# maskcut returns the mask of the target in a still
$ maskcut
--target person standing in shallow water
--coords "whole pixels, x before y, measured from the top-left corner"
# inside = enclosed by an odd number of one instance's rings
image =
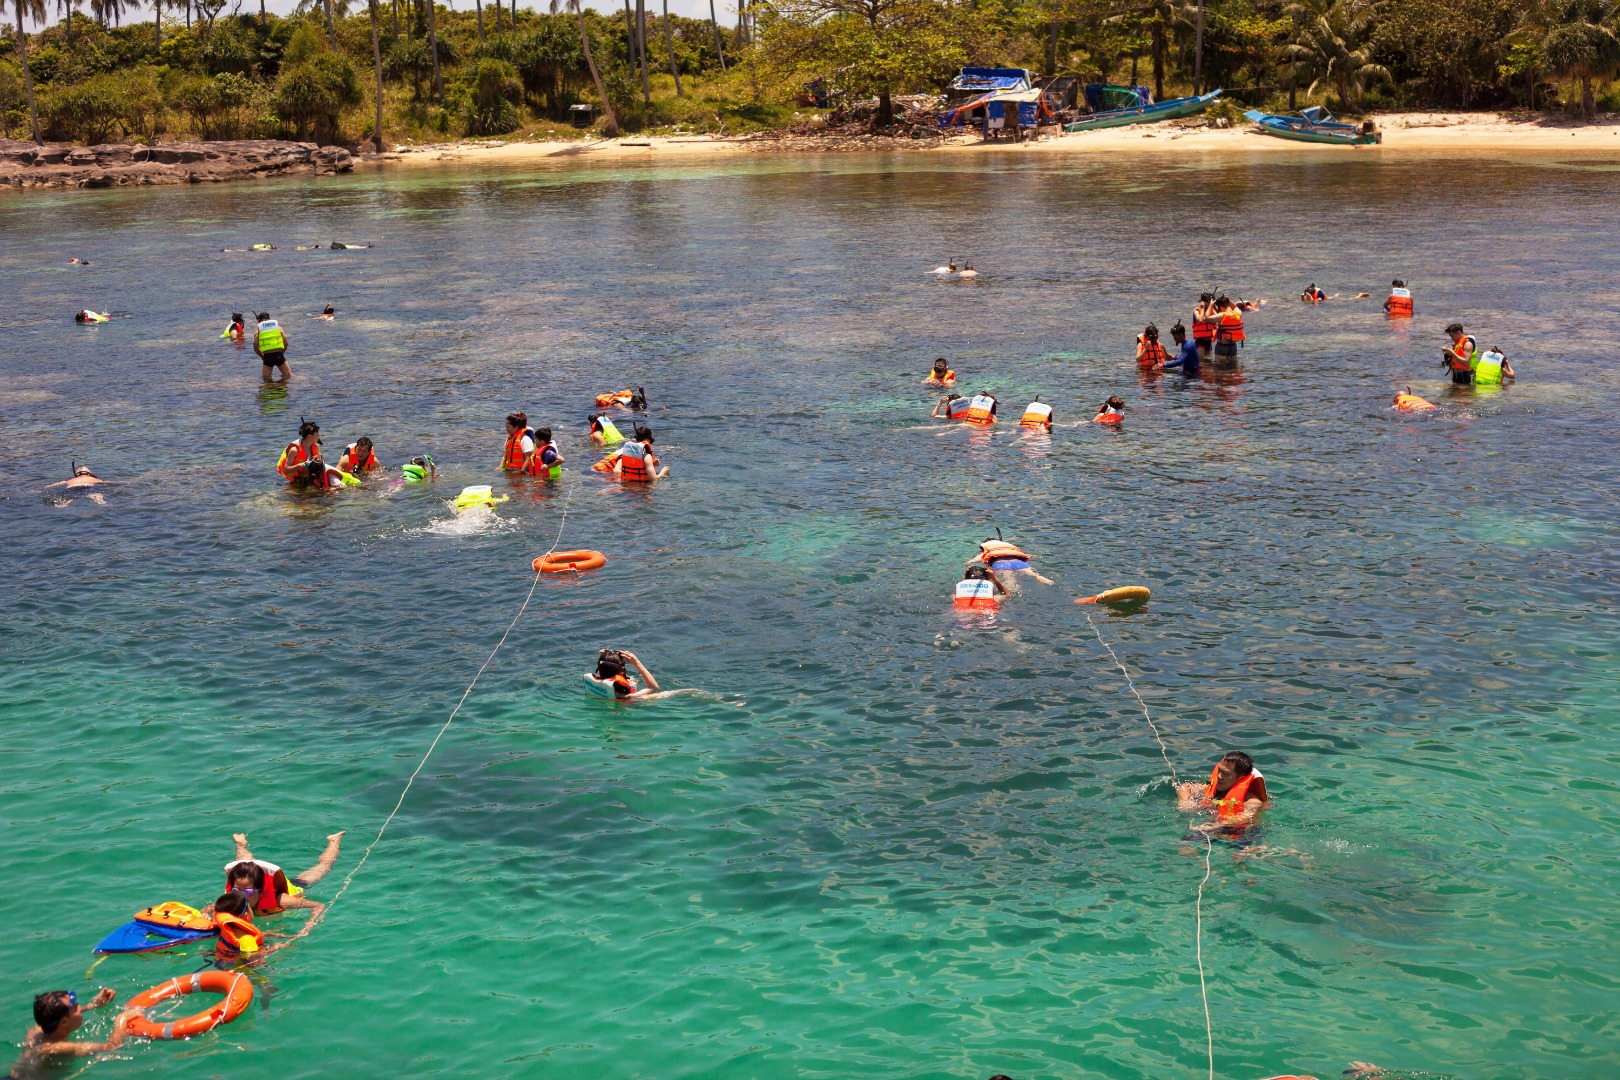
[[[287,341],[285,332],[277,321],[271,320],[268,312],[259,312],[253,342],[253,350],[261,357],[263,382],[271,382],[273,373],[278,370],[284,380],[290,378],[290,369],[285,356]]]

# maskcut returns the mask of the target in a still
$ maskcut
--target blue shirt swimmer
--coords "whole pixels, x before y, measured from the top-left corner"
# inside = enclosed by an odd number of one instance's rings
[[[1171,329],[1171,334],[1178,351],[1175,358],[1163,364],[1162,369],[1166,371],[1178,369],[1186,376],[1197,376],[1200,371],[1200,354],[1196,344],[1187,339],[1185,326],[1179,320]]]

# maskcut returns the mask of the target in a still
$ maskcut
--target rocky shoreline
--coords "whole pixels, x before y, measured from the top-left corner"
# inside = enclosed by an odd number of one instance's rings
[[[351,171],[357,159],[343,147],[270,140],[176,143],[145,146],[114,143],[85,147],[60,144],[39,145],[15,140],[0,140],[0,186],[19,188],[108,188],[125,186],[210,183],[293,174],[329,175]]]

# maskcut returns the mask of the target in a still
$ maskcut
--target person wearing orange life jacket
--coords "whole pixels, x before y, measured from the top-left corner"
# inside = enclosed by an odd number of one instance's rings
[[[1229,369],[1236,367],[1238,348],[1246,340],[1241,309],[1224,294],[1216,300],[1216,338],[1214,346],[1214,367]]]
[[[1224,755],[1213,769],[1208,784],[1182,783],[1177,786],[1178,809],[1185,811],[1208,811],[1215,815],[1211,821],[1195,827],[1196,831],[1239,831],[1255,824],[1260,814],[1270,803],[1264,778],[1249,755],[1240,751],[1232,751]]]
[[[1030,565],[1036,556],[1025,552],[1017,545],[1002,539],[998,528],[996,538],[988,538],[981,543],[977,556],[968,562],[968,566],[983,564],[997,574],[1027,573],[1044,584],[1054,583],[1040,574]],[[1017,580],[1009,577],[1008,582]]]
[[[999,402],[993,394],[981,393],[969,400],[968,407],[959,417],[963,422],[978,426],[988,426],[994,423],[999,409]]]
[[[1465,332],[1461,323],[1454,323],[1447,326],[1445,331],[1450,337],[1451,345],[1443,351],[1442,365],[1450,372],[1453,384],[1468,385],[1473,382],[1473,370],[1478,361],[1478,352],[1476,340]]]
[[[526,471],[531,475],[537,477],[545,477],[555,480],[561,478],[561,467],[566,461],[552,442],[552,433],[549,427],[534,429],[533,437],[536,447]]]
[[[354,443],[348,444],[340,458],[337,468],[347,473],[356,474],[374,471],[380,467],[372,442],[369,437],[362,436]]]
[[[1391,286],[1391,293],[1383,305],[1383,309],[1389,316],[1408,318],[1414,314],[1412,295],[1402,279],[1393,279]]]
[[[634,438],[625,442],[619,449],[619,459],[615,466],[615,475],[622,483],[653,483],[664,478],[669,472],[668,466],[660,469],[660,462],[651,449],[655,438],[649,428],[639,424],[634,427]]]
[[[326,836],[327,843],[315,865],[290,879],[281,867],[254,857],[248,846],[246,834],[234,834],[232,838],[236,845],[236,857],[225,866],[227,892],[242,894],[255,913],[270,914],[286,909],[309,909],[314,913],[304,932],[313,927],[325,910],[325,906],[306,897],[303,890],[321,881],[330,871],[339,854],[343,831]],[[214,904],[203,909],[203,914],[212,915]]]
[[[1396,409],[1403,411],[1425,411],[1437,409],[1434,404],[1418,396],[1411,394],[1409,387],[1405,393],[1397,393],[1394,397],[1393,404]]]
[[[971,400],[960,394],[952,393],[939,398],[930,418],[944,418],[950,420],[959,420],[963,418],[971,404]]]
[[[1153,324],[1149,324],[1137,338],[1135,358],[1139,368],[1148,371],[1159,369],[1170,358],[1160,342],[1158,328]]]
[[[620,700],[651,697],[661,692],[656,679],[634,653],[627,650],[604,649],[599,652],[596,671],[586,673],[585,677],[593,692],[601,696],[614,698]],[[645,686],[637,687],[627,673],[627,665],[633,665]]]
[[[1301,300],[1308,303],[1315,304],[1319,304],[1329,299],[1328,295],[1313,282],[1308,287],[1301,295]]]
[[[271,937],[285,938],[289,936],[263,930],[253,922],[251,905],[243,893],[227,892],[216,900],[212,907],[212,916],[216,933],[215,958],[220,966],[259,959],[266,951],[265,940]]]
[[[1099,411],[1092,422],[1114,425],[1122,422],[1125,404],[1122,398],[1116,395],[1109,398],[1099,406]]]
[[[999,608],[1001,597],[1008,595],[1009,591],[994,570],[982,563],[972,562],[966,567],[962,579],[956,585],[953,598],[953,606],[964,609],[995,610]]]
[[[1203,360],[1209,359],[1217,328],[1216,322],[1215,297],[1209,293],[1203,293],[1193,313],[1193,340]]]
[[[925,385],[940,387],[954,387],[956,380],[956,374],[953,369],[949,368],[947,361],[943,358],[939,358],[934,361],[930,374],[924,381]]]
[[[1027,406],[1019,423],[1020,427],[1026,428],[1045,433],[1050,433],[1053,425],[1053,411],[1051,406],[1040,401],[1038,397]]]
[[[319,456],[320,437],[318,424],[301,419],[298,440],[287,445],[277,463],[277,471],[290,483],[299,483],[304,479],[304,468],[308,462]]]
[[[529,428],[526,414],[522,411],[507,415],[506,428],[507,436],[501,464],[503,471],[510,473],[523,472],[528,470],[535,448],[532,430]]]

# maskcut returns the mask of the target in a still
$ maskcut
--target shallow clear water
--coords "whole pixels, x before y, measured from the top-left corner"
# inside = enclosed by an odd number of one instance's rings
[[[350,829],[338,870],[311,895],[330,900],[531,584],[529,561],[553,543],[604,550],[608,568],[570,580],[546,579],[348,893],[312,937],[270,965],[247,1017],[189,1045],[134,1045],[95,1076],[808,1077],[1190,1077],[1206,1070],[1193,904],[1204,863],[1182,838],[1156,743],[1074,597],[1126,582],[1153,586],[1147,611],[1095,618],[1142,690],[1182,775],[1199,777],[1227,747],[1254,753],[1276,797],[1264,841],[1297,854],[1263,862],[1215,849],[1203,940],[1219,1077],[1338,1071],[1352,1057],[1440,1077],[1588,1078],[1620,1070],[1615,629],[1617,375],[1606,359],[1620,308],[1617,177],[1584,161],[1380,162],[1374,155],[1088,161],[897,156],[466,172],[409,171],[344,180],[5,198],[0,204],[0,540],[4,540],[0,847],[4,1021],[20,1038],[35,991],[110,984],[124,997],[201,962],[185,950],[90,963],[94,941],[147,903],[211,900],[238,829],[261,856],[302,869],[332,829]],[[1137,382],[1129,343],[1149,319],[1165,328],[1210,287],[1263,297],[1239,380]],[[272,467],[301,415],[320,420],[329,449],[370,433],[389,468],[425,448],[446,466],[439,484],[289,496]],[[581,434],[591,392],[645,385],[670,482],[645,492],[600,482]],[[1016,413],[1036,393],[1057,407],[1050,440],[931,423],[921,374],[938,354]],[[1056,587],[1029,586],[993,620],[959,617],[948,600],[960,564],[995,527],[1036,553]],[[634,647],[664,683],[717,694],[625,708],[584,695],[579,676],[602,645]],[[1453,317],[1509,352],[1522,381],[1498,394],[1448,392],[1436,356]],[[554,425],[570,464],[559,486],[507,485],[495,475],[506,412]],[[228,312],[265,308],[289,325],[292,388],[261,390],[256,359],[215,338]],[[492,482],[512,495],[491,524],[454,522],[445,501],[465,484]],[[76,459],[115,479],[102,504],[42,494]],[[1376,308],[1391,276],[1412,282],[1419,316],[1394,330]],[[953,255],[976,262],[977,283],[941,283],[922,273]],[[1128,399],[1123,431],[1082,423],[1110,392]],[[1385,406],[1407,384],[1443,409],[1414,419]],[[1348,297],[1313,310],[1288,299],[1312,280]],[[70,322],[86,304],[132,314],[97,328]],[[334,238],[378,246],[344,253],[290,250]]]

